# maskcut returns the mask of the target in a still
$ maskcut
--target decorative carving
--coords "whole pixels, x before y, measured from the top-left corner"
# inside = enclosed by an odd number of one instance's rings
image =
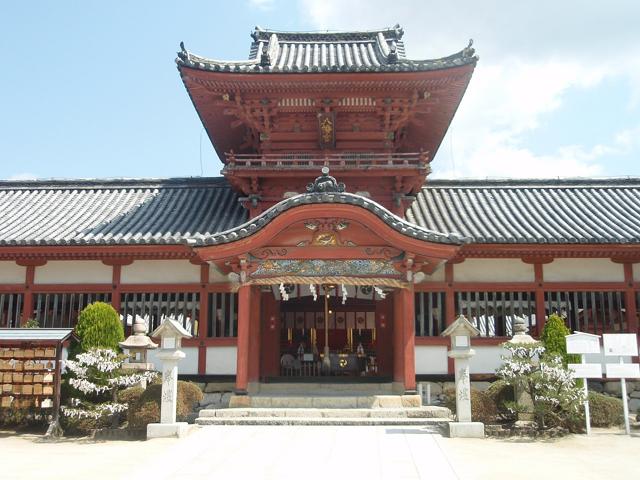
[[[382,256],[386,258],[391,259],[397,257],[402,253],[400,250],[389,247],[384,246],[382,247],[365,247],[365,253],[370,256]]]
[[[282,257],[286,256],[288,252],[286,248],[275,248],[277,247],[272,248],[266,247],[268,248],[262,248],[251,252],[251,255],[258,259],[265,259],[271,257],[275,257],[277,256]]]
[[[352,260],[300,260],[278,259],[276,260],[266,260],[260,263],[258,267],[252,274],[252,276],[275,276],[279,275],[300,276],[355,276],[368,275],[397,276],[399,273],[390,262],[383,260],[366,260],[362,259]]]
[[[311,244],[315,246],[334,246],[338,245],[338,240],[336,234],[332,232],[319,232],[314,235]]]
[[[345,187],[344,183],[339,183],[334,177],[329,175],[329,167],[324,167],[321,169],[322,175],[316,178],[314,182],[307,185],[307,192],[312,193],[341,193],[345,191]]]

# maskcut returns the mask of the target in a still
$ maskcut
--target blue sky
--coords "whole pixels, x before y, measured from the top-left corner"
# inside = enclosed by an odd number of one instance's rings
[[[508,2],[486,1],[483,11],[473,12],[478,2],[412,1],[351,0],[295,1],[254,0],[230,2],[107,1],[5,2],[0,7],[0,48],[3,54],[3,74],[0,79],[0,178],[153,177],[218,175],[221,166],[206,136],[201,136],[202,128],[173,63],[180,40],[196,53],[215,58],[246,59],[254,25],[284,30],[379,28],[399,23],[404,26],[408,55],[417,58],[439,57],[460,50],[472,36],[481,60],[452,128],[433,164],[435,177],[640,175],[640,37],[630,18],[640,18],[639,2],[613,2],[616,7],[600,12],[569,0],[560,7],[544,0],[534,12]]]

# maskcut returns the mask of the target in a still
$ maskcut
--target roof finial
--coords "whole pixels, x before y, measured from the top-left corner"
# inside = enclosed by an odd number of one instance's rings
[[[404,33],[404,31],[402,27],[401,27],[399,23],[396,23],[394,27],[394,31],[397,39],[401,39]]]
[[[316,178],[314,182],[307,185],[307,192],[312,193],[341,193],[345,191],[345,187],[344,183],[339,183],[334,177],[329,175],[330,168],[324,166],[321,170],[322,176]]]
[[[390,63],[396,63],[398,59],[397,50],[397,45],[395,40],[394,39],[389,47],[389,52],[387,56],[387,61]]]

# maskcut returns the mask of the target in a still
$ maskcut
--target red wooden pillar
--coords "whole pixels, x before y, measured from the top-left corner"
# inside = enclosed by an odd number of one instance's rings
[[[20,326],[23,327],[27,322],[33,313],[33,295],[32,291],[34,283],[35,271],[36,266],[32,265],[27,265],[26,268],[24,296],[24,300],[22,314],[20,321]]]
[[[445,281],[446,285],[445,290],[445,323],[447,327],[455,321],[456,316],[454,290],[453,286],[454,278],[454,269],[452,263],[445,263]],[[447,357],[447,368],[448,374],[454,374],[454,359]]]
[[[249,360],[248,377],[248,382],[256,382],[259,380],[260,372],[260,348],[262,331],[261,330],[261,299],[259,287],[252,287],[251,301],[250,320]]]
[[[413,284],[408,288],[400,290],[400,295],[403,313],[403,322],[402,326],[403,334],[403,380],[405,392],[409,392],[414,393],[416,389],[415,360],[415,298]]]
[[[637,312],[636,293],[634,288],[633,265],[634,264],[626,263],[624,265],[625,287],[625,297],[626,317],[629,333],[634,333],[638,334],[639,330]]]
[[[246,394],[248,385],[250,336],[251,298],[252,295],[251,286],[242,284],[238,291],[238,318],[237,341],[237,355],[236,378],[236,394]]]
[[[544,292],[543,263],[534,263],[535,285],[535,304],[536,326],[536,336],[540,337],[543,331],[546,319],[544,296]],[[533,334],[535,332],[529,332]]]
[[[199,341],[198,348],[198,375],[206,375],[206,363],[207,349],[205,341],[208,333],[207,331],[209,314],[209,294],[207,289],[209,281],[209,264],[201,264],[201,282],[199,294],[200,296],[200,306],[198,322],[198,329],[197,333]]]
[[[404,348],[403,335],[403,327],[404,319],[402,305],[402,298],[401,289],[396,289],[393,294],[393,381],[399,384],[404,384],[404,367],[403,352]]]

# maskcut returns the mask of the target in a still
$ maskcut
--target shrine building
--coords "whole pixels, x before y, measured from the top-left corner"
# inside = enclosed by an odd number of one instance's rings
[[[128,335],[135,317],[143,317],[152,332],[167,316],[177,319],[194,337],[184,342],[186,356],[179,369],[186,376],[232,379],[239,395],[257,389],[262,381],[331,381],[388,382],[398,392],[413,392],[421,379],[445,378],[453,373],[447,354],[449,342],[439,334],[462,313],[482,332],[472,343],[477,353],[470,369],[473,375],[491,375],[500,363],[501,343],[511,336],[514,317],[524,317],[533,335],[539,335],[549,313],[563,314],[570,329],[588,332],[638,332],[637,304],[640,300],[640,178],[549,180],[429,180],[430,167],[479,61],[471,44],[444,58],[417,61],[406,57],[401,27],[372,31],[324,33],[282,32],[255,28],[247,60],[219,61],[196,55],[182,45],[176,63],[187,93],[223,166],[221,178],[0,181],[0,327],[19,327],[34,317],[42,327],[74,327],[79,310],[93,301],[108,301],[120,313]]]

